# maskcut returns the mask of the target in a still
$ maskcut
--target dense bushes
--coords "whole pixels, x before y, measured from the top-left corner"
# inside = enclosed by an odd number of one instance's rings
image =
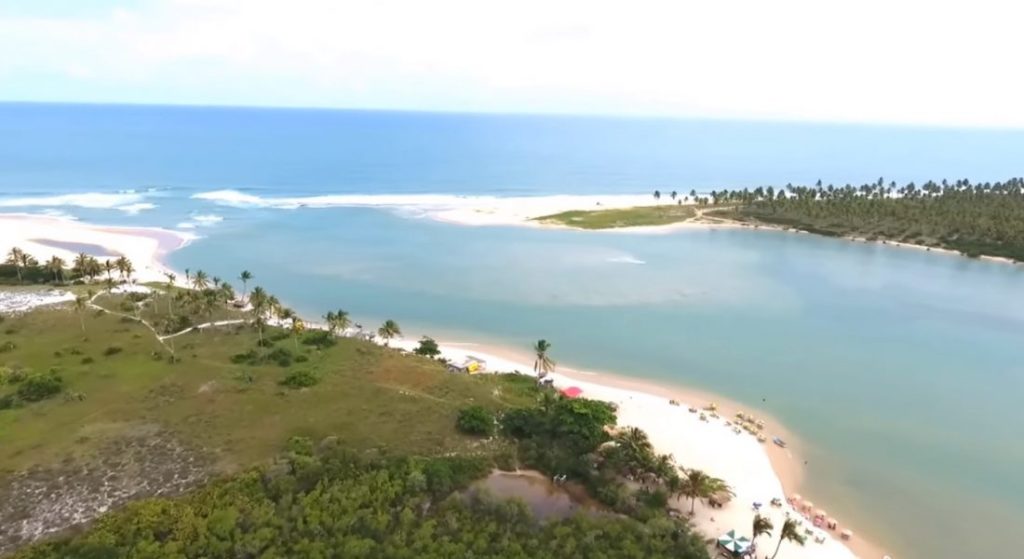
[[[113,558],[119,557],[180,558],[292,557],[315,558],[342,557],[355,559],[386,558],[446,559],[456,557],[559,559],[567,557],[674,559],[707,559],[703,545],[684,525],[664,517],[645,523],[621,516],[606,515],[537,522],[521,503],[454,493],[487,474],[490,466],[486,459],[457,457],[421,459],[401,458],[372,461],[361,460],[333,445],[322,445],[316,454],[311,442],[293,438],[286,459],[263,470],[246,473],[178,500],[158,498],[129,504],[123,510],[101,517],[88,531],[68,538],[26,548],[15,554],[14,559]]]
[[[263,353],[257,349],[252,349],[246,352],[232,355],[230,359],[233,364],[245,364],[255,366],[270,363],[274,363],[282,367],[286,367],[290,366],[295,358],[289,349],[281,347],[275,347],[269,351]]]
[[[64,380],[57,372],[51,372],[44,374],[32,374],[27,376],[17,384],[17,387],[14,393],[17,399],[26,402],[35,402],[43,400],[59,394],[64,389]]]
[[[310,330],[305,333],[302,338],[301,343],[305,345],[313,346],[319,349],[323,349],[335,345],[337,342],[335,336],[329,332],[324,330]]]
[[[313,386],[319,383],[320,378],[316,373],[306,370],[300,370],[298,371],[292,371],[281,380],[278,384],[291,388],[303,388]]]
[[[481,406],[476,405],[468,407],[460,410],[456,423],[457,428],[464,433],[472,435],[483,436],[489,436],[493,434],[495,429],[495,422],[493,414],[489,411]]]
[[[420,341],[418,346],[414,349],[414,353],[424,356],[432,358],[439,356],[441,352],[437,343],[434,339],[425,336]]]

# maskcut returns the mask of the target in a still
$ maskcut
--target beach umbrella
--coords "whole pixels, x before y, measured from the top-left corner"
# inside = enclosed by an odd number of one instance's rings
[[[811,511],[814,507],[814,506],[813,502],[809,501],[804,501],[801,507],[804,510]]]
[[[744,554],[750,549],[751,542],[747,537],[737,535],[735,530],[731,530],[718,538],[718,545],[736,556]]]
[[[848,540],[852,538],[853,537],[853,533],[850,529],[845,529],[840,533],[842,538],[846,540]]]
[[[826,511],[822,509],[817,509],[815,512],[814,516],[817,517],[826,517],[827,515]]]
[[[792,504],[796,505],[796,504],[801,502],[803,497],[799,494],[793,494],[788,499]]]
[[[565,396],[569,398],[575,398],[581,395],[584,391],[580,388],[575,386],[571,386],[562,390],[561,393]]]

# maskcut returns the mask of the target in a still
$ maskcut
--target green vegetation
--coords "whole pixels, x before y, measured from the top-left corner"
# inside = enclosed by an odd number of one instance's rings
[[[7,528],[24,519],[24,508],[10,504],[32,502],[51,531],[99,516],[87,531],[20,549],[18,559],[61,557],[445,557],[470,555],[497,557],[674,557],[706,559],[703,543],[682,521],[670,518],[665,507],[682,482],[670,457],[656,455],[642,430],[614,431],[615,409],[605,402],[565,398],[522,375],[460,375],[448,373],[442,362],[414,357],[369,342],[331,334],[348,327],[347,312],[329,312],[328,331],[305,331],[299,318],[256,285],[248,297],[254,310],[237,309],[220,279],[186,271],[192,291],[175,288],[171,276],[161,293],[106,293],[78,300],[74,306],[45,308],[5,319],[0,359],[0,527],[0,554],[27,542]],[[602,502],[621,514],[538,522],[518,503],[495,502],[461,490],[497,465],[533,467],[560,479],[581,483]],[[535,345],[539,371],[552,371],[551,344],[542,339]],[[401,330],[391,319],[377,331],[385,342]],[[436,356],[437,343],[424,337],[419,354]],[[183,497],[168,497],[194,488],[209,478],[222,480]],[[167,331],[173,324],[203,325],[180,332]],[[269,325],[270,315],[286,322],[287,329]],[[276,459],[285,440],[290,441],[287,457]],[[129,277],[132,268],[110,263]],[[218,326],[208,324],[218,317],[228,321]]]
[[[1014,178],[1004,182],[973,184],[967,180],[928,182],[920,187],[912,183],[900,187],[881,178],[873,184],[837,187],[818,183],[814,186],[759,187],[753,190],[711,192],[710,204],[733,204],[732,208],[715,210],[712,215],[749,222],[772,224],[830,236],[849,236],[877,240],[889,240],[954,250],[969,256],[992,256],[1024,261],[1024,178]]]
[[[441,354],[440,348],[435,340],[425,335],[420,341],[418,346],[414,350],[415,354],[431,358],[435,358]]]
[[[541,339],[534,344],[533,349],[535,354],[534,371],[540,377],[545,376],[554,370],[556,365],[555,361],[548,354],[552,346],[547,340]]]
[[[670,204],[647,206],[620,209],[580,210],[569,211],[535,218],[534,220],[544,223],[556,224],[583,229],[606,229],[641,226],[656,226],[692,220],[698,215],[692,205]]]
[[[663,517],[643,522],[615,515],[579,516],[541,523],[533,519],[522,502],[495,501],[475,493],[458,493],[491,469],[488,460],[474,457],[361,459],[332,440],[315,447],[309,439],[292,439],[290,452],[276,463],[212,485],[182,499],[152,499],[130,504],[121,511],[102,517],[89,531],[67,539],[33,546],[16,553],[13,559],[29,559],[143,557],[152,558],[322,557],[446,559],[456,557],[559,559],[566,557],[673,559],[703,559],[708,556],[702,542],[679,522]]]
[[[479,436],[491,436],[495,431],[495,421],[494,414],[482,406],[475,405],[460,410],[457,418],[456,425],[459,431],[470,435]]]

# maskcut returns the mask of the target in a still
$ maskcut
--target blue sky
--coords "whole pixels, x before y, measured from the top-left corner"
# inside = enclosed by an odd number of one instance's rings
[[[514,3],[479,0],[288,0],[0,0],[0,100],[264,105],[518,112],[590,113],[1024,127],[1024,79],[1019,71],[1019,26],[1024,9],[1009,1],[867,0],[846,3],[798,0],[708,2],[683,0],[520,0]]]

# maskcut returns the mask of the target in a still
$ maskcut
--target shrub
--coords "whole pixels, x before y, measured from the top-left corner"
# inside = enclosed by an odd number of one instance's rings
[[[123,300],[118,306],[119,310],[130,313],[136,310],[135,304],[127,300]]]
[[[304,354],[300,354],[300,355],[295,356],[294,361],[297,363],[302,363],[310,361],[308,356]]]
[[[12,341],[8,341],[0,344],[0,353],[4,353],[12,351],[18,347]]]
[[[304,345],[314,346],[321,349],[333,346],[337,343],[336,338],[330,332],[323,330],[311,330],[306,332],[302,338],[301,343]]]
[[[420,341],[418,346],[415,348],[414,353],[431,358],[437,357],[440,353],[438,345],[432,338],[424,336]]]
[[[493,414],[482,406],[477,405],[464,408],[460,411],[456,423],[457,428],[464,433],[472,435],[483,436],[489,436],[493,434],[495,427],[495,422]]]
[[[279,382],[280,385],[295,389],[309,387],[316,385],[320,380],[318,375],[310,371],[304,370],[291,372]]]
[[[292,359],[292,352],[285,348],[278,347],[268,353],[265,357],[265,361],[273,362],[282,367],[287,367],[291,365]]]
[[[18,399],[12,394],[9,394],[4,396],[0,397],[0,410],[4,410],[13,408],[18,407],[20,403]]]
[[[230,361],[235,364],[256,364],[259,360],[259,354],[256,350],[252,349],[244,353],[235,354],[230,357]]]
[[[94,362],[94,359],[90,356],[86,356],[81,359],[81,364],[85,365],[90,364]]]
[[[16,392],[18,398],[27,402],[36,402],[54,396],[62,391],[64,385],[62,377],[58,374],[54,373],[49,373],[44,375],[31,375],[20,384]]]
[[[103,351],[103,355],[107,357],[115,355],[122,352],[124,350],[118,346],[109,346]]]
[[[21,369],[4,367],[0,367],[0,386],[5,384],[10,385],[18,384],[27,378],[27,373]]]

